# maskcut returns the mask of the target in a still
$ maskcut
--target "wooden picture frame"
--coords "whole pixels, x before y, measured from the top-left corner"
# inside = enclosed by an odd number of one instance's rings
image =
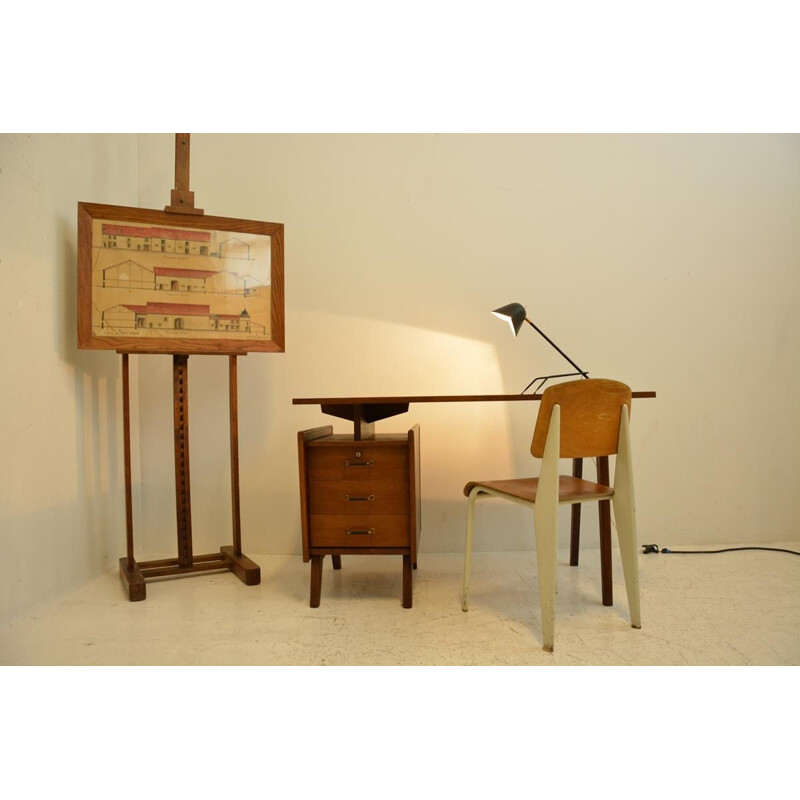
[[[108,349],[133,353],[202,354],[245,354],[249,352],[284,352],[284,224],[78,202],[78,347],[82,349]]]

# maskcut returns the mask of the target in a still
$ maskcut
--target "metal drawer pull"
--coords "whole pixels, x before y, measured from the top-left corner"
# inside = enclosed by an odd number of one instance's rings
[[[371,461],[356,462],[352,462],[348,460],[344,460],[344,467],[368,467],[372,466],[374,462],[370,460]]]
[[[364,497],[352,497],[346,494],[344,499],[349,502],[364,501],[374,501],[375,497],[374,494]]]
[[[365,530],[349,529],[349,528],[345,530],[347,535],[373,535],[376,529],[372,528]]]

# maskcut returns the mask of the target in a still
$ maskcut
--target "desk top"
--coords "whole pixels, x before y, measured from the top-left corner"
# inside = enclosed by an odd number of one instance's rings
[[[542,394],[538,393],[529,395],[519,394],[463,395],[404,396],[368,397],[309,398],[294,398],[292,404],[334,405],[365,405],[386,404],[390,405],[401,404],[441,402],[480,402],[503,401],[524,401],[541,400]],[[656,397],[656,391],[633,391],[631,397],[640,399]]]
[[[296,405],[307,404],[320,406],[323,413],[354,422],[354,439],[371,438],[374,434],[373,422],[408,412],[409,404],[418,403],[487,402],[529,401],[540,401],[543,394],[494,394],[492,395],[444,395],[422,396],[364,397],[318,398],[294,398],[292,402]],[[631,393],[633,398],[639,399],[656,397],[655,391],[639,391]]]

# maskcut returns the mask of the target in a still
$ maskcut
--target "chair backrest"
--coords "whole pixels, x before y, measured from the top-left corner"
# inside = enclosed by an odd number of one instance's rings
[[[625,383],[607,379],[580,379],[552,386],[543,393],[531,447],[533,457],[541,458],[543,454],[553,406],[560,406],[560,458],[579,458],[605,456],[617,453],[622,405],[626,404],[630,415],[631,390]]]

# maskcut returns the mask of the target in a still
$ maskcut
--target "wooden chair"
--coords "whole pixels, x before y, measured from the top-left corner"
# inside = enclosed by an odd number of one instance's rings
[[[549,387],[543,394],[531,446],[532,456],[542,459],[539,478],[532,478],[469,482],[463,490],[469,499],[462,604],[463,611],[468,611],[470,567],[474,528],[474,505],[480,496],[494,496],[533,507],[544,649],[552,653],[554,644],[554,612],[555,606],[558,505],[612,499],[632,627],[641,628],[638,580],[638,554],[629,424],[631,389],[623,383],[604,379],[581,379]],[[602,457],[617,454],[613,487],[570,476],[559,476],[559,458]]]

